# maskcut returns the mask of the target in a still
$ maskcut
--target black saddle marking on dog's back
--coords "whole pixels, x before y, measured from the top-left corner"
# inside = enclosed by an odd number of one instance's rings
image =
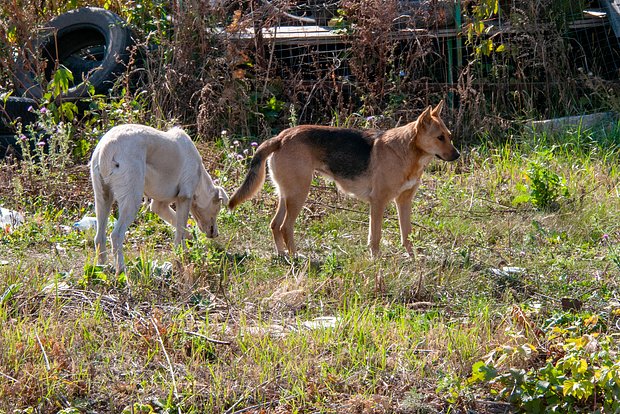
[[[368,169],[370,161],[372,148],[376,138],[382,134],[382,131],[363,131],[351,129],[335,128],[313,131],[308,138],[314,148],[318,148],[322,150],[322,160],[328,168],[327,172],[339,177],[351,179],[363,174]]]

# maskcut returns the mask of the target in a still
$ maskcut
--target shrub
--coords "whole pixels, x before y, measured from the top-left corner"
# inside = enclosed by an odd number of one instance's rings
[[[473,365],[469,384],[481,383],[488,385],[491,393],[499,399],[512,403],[524,412],[533,413],[553,413],[604,412],[616,413],[620,411],[620,363],[617,359],[618,346],[612,336],[597,333],[601,328],[601,317],[597,314],[572,317],[564,315],[551,320],[555,321],[547,326],[544,339],[539,343],[547,345],[542,349],[531,344],[524,344],[516,347],[504,346],[492,353],[486,362],[479,361]],[[527,368],[510,368],[502,371],[503,363],[519,355],[524,356],[531,362],[536,361],[536,357],[546,356],[544,365]],[[610,314],[615,319],[620,313],[618,308]]]

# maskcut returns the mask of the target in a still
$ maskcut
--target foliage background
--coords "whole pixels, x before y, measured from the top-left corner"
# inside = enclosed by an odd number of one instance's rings
[[[67,10],[87,5],[109,8],[127,20],[134,30],[138,44],[125,79],[120,79],[116,94],[145,108],[137,117],[175,121],[195,131],[200,139],[215,139],[223,128],[240,136],[266,137],[292,123],[336,123],[352,126],[388,127],[414,119],[421,109],[444,98],[449,100],[452,129],[467,142],[481,135],[481,131],[502,130],[513,121],[619,109],[618,70],[620,59],[618,43],[608,24],[583,25],[583,9],[601,6],[596,1],[529,0],[438,2],[360,1],[320,2],[213,1],[192,0],[173,2],[139,0],[131,2],[104,0],[71,2],[11,0],[1,4],[0,78],[3,89],[10,90],[15,59],[47,20]],[[339,30],[343,37],[333,44],[281,43],[262,35],[260,29],[281,25],[300,25],[299,20],[288,18],[285,12],[298,16],[311,15]],[[462,29],[457,32],[456,5],[462,10]],[[250,30],[259,35],[246,36]]]
[[[190,0],[181,2],[88,2],[116,11],[134,26],[139,43],[134,61],[109,97],[95,97],[73,118],[59,106],[36,110],[33,152],[19,163],[0,165],[0,206],[24,212],[25,224],[0,230],[0,413],[155,412],[273,412],[380,413],[617,412],[619,405],[620,259],[619,124],[609,122],[601,131],[572,126],[558,134],[521,130],[515,121],[617,108],[617,53],[608,26],[576,30],[570,26],[592,2],[534,0],[492,2],[461,2],[466,18],[460,45],[435,37],[452,21],[447,9],[425,8],[405,19],[400,2],[344,1],[328,20],[346,35],[345,45],[281,47],[259,37],[243,42],[229,40],[248,28],[283,22],[283,14],[254,1],[216,3]],[[231,191],[241,182],[254,147],[250,144],[291,123],[318,122],[360,127],[391,126],[410,120],[427,104],[449,99],[448,120],[464,150],[458,163],[432,163],[414,200],[413,235],[415,258],[403,258],[394,207],[386,211],[381,259],[369,260],[363,241],[367,235],[368,206],[339,194],[333,185],[317,177],[295,231],[305,258],[292,263],[273,257],[268,215],[275,207],[274,189],[268,183],[256,199],[218,217],[221,236],[216,242],[195,231],[186,251],[171,249],[172,229],[143,207],[127,236],[128,273],[117,279],[109,268],[94,265],[93,230],[77,231],[71,224],[92,213],[92,195],[85,160],[102,132],[120,122],[141,122],[162,127],[179,122],[192,131],[209,172]],[[47,19],[86,2],[6,1],[0,4],[2,87],[10,91],[15,59]],[[416,37],[395,38],[396,29],[419,30]],[[507,22],[503,32],[488,17],[499,13]],[[46,137],[53,151],[44,152]]]

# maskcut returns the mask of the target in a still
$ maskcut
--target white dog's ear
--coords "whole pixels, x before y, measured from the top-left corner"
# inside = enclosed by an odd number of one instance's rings
[[[224,188],[218,186],[217,188],[218,192],[218,197],[222,204],[223,205],[228,205],[229,199],[229,198]]]

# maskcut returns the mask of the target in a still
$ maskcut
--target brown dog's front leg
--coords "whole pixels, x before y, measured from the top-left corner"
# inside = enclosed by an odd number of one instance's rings
[[[398,216],[401,235],[401,242],[410,256],[414,255],[411,240],[408,238],[412,231],[411,216],[412,199],[418,186],[415,187],[400,194],[395,200]]]

